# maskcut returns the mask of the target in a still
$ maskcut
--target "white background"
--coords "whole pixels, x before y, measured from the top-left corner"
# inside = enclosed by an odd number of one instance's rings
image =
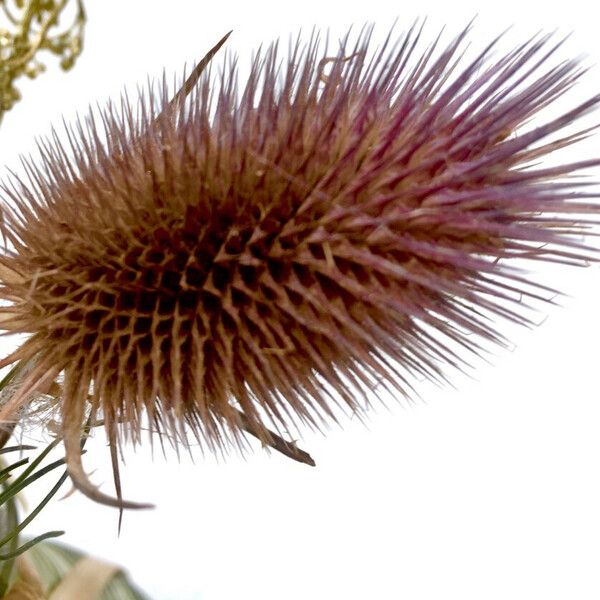
[[[117,537],[117,513],[75,494],[46,508],[29,533],[66,528],[64,540],[93,554],[121,563],[154,600],[395,600],[600,599],[600,391],[599,386],[600,266],[584,269],[544,269],[544,281],[569,293],[559,307],[541,306],[537,330],[501,329],[516,343],[513,351],[498,349],[468,375],[450,373],[455,388],[420,385],[423,402],[393,404],[372,414],[368,425],[347,421],[324,436],[307,432],[301,443],[319,462],[315,470],[263,451],[219,462],[212,457],[152,458],[147,446],[128,453],[123,475],[126,498],[155,502],[157,510],[125,514],[122,536]],[[87,1],[89,15],[85,50],[75,69],[66,75],[51,69],[33,83],[20,84],[25,99],[5,118],[0,131],[0,164],[16,167],[18,154],[34,152],[34,137],[86,110],[87,104],[118,97],[124,85],[144,84],[147,75],[181,72],[229,29],[235,29],[228,47],[241,54],[241,64],[246,67],[253,47],[319,24],[339,37],[350,25],[373,21],[382,37],[398,16],[401,31],[417,17],[429,16],[428,37],[432,38],[444,24],[452,37],[478,12],[470,39],[477,50],[509,25],[515,25],[499,47],[506,49],[542,29],[574,34],[556,59],[582,55],[592,70],[572,94],[570,105],[600,91],[598,19],[587,2],[539,3],[508,0],[496,3],[423,1],[412,3],[371,0],[276,2],[262,0],[208,3],[190,0]],[[107,448],[99,437],[84,459],[95,481],[111,491]],[[578,158],[600,157],[599,136],[574,150]],[[15,345],[13,340],[3,339],[2,354]]]

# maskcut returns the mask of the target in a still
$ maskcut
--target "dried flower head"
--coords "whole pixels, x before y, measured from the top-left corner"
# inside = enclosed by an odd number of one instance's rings
[[[68,146],[55,139],[41,144],[40,164],[25,163],[28,181],[14,177],[4,187],[3,230],[6,240],[0,296],[11,303],[2,325],[8,331],[30,335],[3,364],[21,360],[36,360],[0,414],[10,418],[36,392],[61,382],[61,423],[71,476],[81,490],[100,501],[128,506],[94,489],[82,470],[79,441],[87,415],[103,419],[113,450],[126,439],[138,442],[145,417],[153,431],[171,433],[184,442],[189,431],[213,448],[239,441],[248,431],[270,445],[279,439],[267,427],[286,435],[298,422],[312,426],[336,417],[336,403],[358,413],[368,402],[369,392],[385,389],[404,397],[411,395],[411,376],[439,378],[444,365],[460,365],[460,345],[478,353],[482,341],[502,342],[492,316],[527,322],[520,296],[541,299],[542,292],[509,264],[512,259],[581,261],[589,252],[578,237],[599,212],[588,187],[567,177],[600,162],[595,160],[553,166],[535,166],[545,156],[581,139],[587,132],[560,132],[599,103],[598,95],[559,117],[529,129],[525,123],[570,88],[583,73],[576,61],[545,66],[560,44],[551,46],[548,37],[532,39],[504,56],[492,58],[493,42],[470,63],[460,66],[466,30],[439,52],[438,41],[416,56],[421,31],[414,27],[394,44],[391,35],[375,53],[368,50],[370,31],[343,41],[332,59],[315,36],[307,45],[295,44],[283,69],[276,44],[253,60],[250,75],[240,94],[234,61],[223,73],[215,90],[209,73],[190,81],[171,103],[165,85],[149,88],[133,106],[126,100],[68,129]]]

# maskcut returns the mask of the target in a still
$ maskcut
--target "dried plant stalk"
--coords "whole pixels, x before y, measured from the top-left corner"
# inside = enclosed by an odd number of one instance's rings
[[[74,21],[70,26],[59,33],[55,31],[61,16],[65,13],[70,0],[17,0],[12,8],[10,0],[0,0],[0,7],[8,24],[8,30],[3,22],[0,27],[0,121],[6,111],[11,109],[21,96],[15,85],[16,80],[23,76],[34,78],[46,69],[39,59],[39,51],[46,51],[60,57],[60,66],[65,71],[72,68],[83,47],[83,30],[86,18],[82,0],[75,0],[76,12]]]

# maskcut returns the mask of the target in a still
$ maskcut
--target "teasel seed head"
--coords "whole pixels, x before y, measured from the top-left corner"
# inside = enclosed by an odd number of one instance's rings
[[[410,397],[415,378],[444,379],[444,367],[462,365],[461,347],[479,354],[487,342],[503,343],[497,318],[529,324],[524,300],[544,300],[547,292],[512,267],[516,259],[581,262],[593,253],[579,238],[599,215],[589,183],[570,177],[600,162],[594,159],[554,166],[539,165],[549,154],[581,140],[589,131],[563,131],[600,102],[597,95],[556,118],[527,127],[529,120],[568,91],[584,72],[575,60],[550,64],[560,44],[539,36],[494,59],[495,40],[468,64],[460,57],[469,29],[440,51],[439,39],[419,54],[421,29],[414,27],[396,41],[393,31],[379,49],[369,48],[370,29],[344,39],[333,58],[317,37],[291,46],[287,64],[281,67],[277,43],[253,59],[250,74],[240,92],[235,61],[229,61],[218,82],[206,71],[169,102],[168,85],[150,86],[133,105],[126,99],[67,128],[65,145],[56,136],[41,143],[39,162],[24,161],[27,178],[12,177],[4,185],[2,279],[0,296],[9,302],[1,327],[29,337],[3,363],[36,360],[0,416],[13,417],[34,392],[61,385],[60,418],[70,472],[76,486],[95,499],[120,506],[133,505],[98,491],[85,477],[78,444],[86,418],[103,419],[116,466],[116,448],[126,440],[139,442],[145,418],[152,432],[167,433],[186,445],[189,433],[213,450],[241,443],[246,431],[268,444],[304,426],[319,428],[339,416],[339,406],[360,415],[373,393]]]

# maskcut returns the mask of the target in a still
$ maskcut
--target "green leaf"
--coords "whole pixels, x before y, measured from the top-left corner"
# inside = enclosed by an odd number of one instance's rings
[[[31,513],[7,535],[0,540],[0,548],[10,541],[22,531],[39,513],[50,500],[58,491],[64,483],[68,476],[67,472],[64,473],[50,491]]]
[[[0,391],[6,387],[11,380],[15,377],[19,370],[25,366],[19,362],[14,366],[0,382]]]
[[[0,455],[3,454],[12,452],[16,451],[20,451],[35,450],[37,446],[23,445],[16,445],[18,446],[5,447],[1,449],[0,450]]]
[[[7,480],[10,476],[11,471],[29,462],[29,458],[25,458],[16,462],[1,470],[0,471],[0,484]]]
[[[38,536],[27,542],[15,550],[3,555],[0,555],[0,561],[14,560],[16,557],[25,552],[40,542],[46,539],[60,536],[66,533],[63,531],[51,531]]]
[[[44,541],[30,550],[27,555],[48,592],[51,593],[79,560],[86,555],[62,543]],[[150,600],[147,596],[129,581],[127,575],[121,571],[118,571],[99,596],[98,600]]]
[[[9,499],[15,496],[30,484],[54,469],[63,465],[65,461],[64,458],[54,462],[32,474],[32,467],[40,463],[38,456],[24,472],[23,474],[8,486],[6,487],[5,491],[0,494],[0,506]],[[47,454],[46,450],[41,454]],[[30,475],[27,477],[24,475]]]
[[[4,597],[4,596],[9,588],[13,576],[14,566],[14,558],[9,558],[2,563],[0,570],[0,597]],[[4,510],[4,516],[6,520],[7,529],[11,530],[18,526],[18,512],[15,500],[11,499],[7,504]],[[18,537],[14,537],[11,543],[9,554],[15,551],[18,546]]]

